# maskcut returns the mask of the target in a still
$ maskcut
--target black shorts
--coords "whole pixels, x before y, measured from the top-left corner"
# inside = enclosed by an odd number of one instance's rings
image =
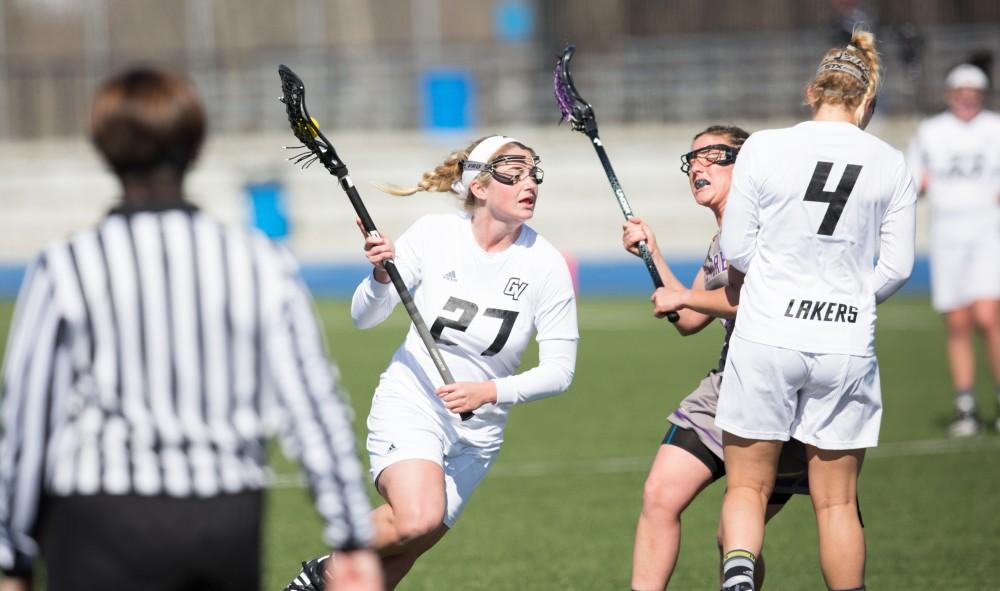
[[[779,463],[778,474],[773,491],[768,504],[784,505],[793,494],[809,495],[807,465],[803,443],[791,438],[783,447]],[[711,473],[713,482],[725,476],[725,465],[723,459],[713,453],[699,438],[693,430],[671,424],[662,442],[666,445],[674,445],[692,454],[708,467]]]
[[[205,589],[233,591],[256,591],[260,585],[260,533],[262,494],[258,491],[199,499],[100,494],[91,496],[45,497],[41,508],[39,534],[42,555],[47,569],[48,588],[52,591],[106,591],[114,589],[141,589],[145,591],[171,591]]]

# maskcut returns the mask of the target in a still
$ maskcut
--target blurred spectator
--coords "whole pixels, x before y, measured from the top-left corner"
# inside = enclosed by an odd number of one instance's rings
[[[952,436],[971,436],[981,430],[974,393],[975,369],[974,332],[978,331],[983,337],[998,399],[1000,405],[1000,115],[983,109],[985,92],[989,85],[988,77],[979,67],[963,63],[951,70],[946,78],[948,110],[921,123],[909,149],[909,163],[921,192],[928,195],[930,210],[930,254],[933,307],[944,315],[947,328],[947,350],[955,396],[956,417],[949,430]],[[995,426],[1000,429],[1000,418]]]

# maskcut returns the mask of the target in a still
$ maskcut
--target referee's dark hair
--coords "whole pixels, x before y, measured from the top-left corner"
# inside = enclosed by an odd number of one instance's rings
[[[118,176],[125,177],[134,174],[149,174],[159,167],[173,168],[172,173],[182,175],[197,157],[205,137],[206,121],[204,110],[193,87],[187,80],[173,73],[145,68],[136,68],[123,73],[105,82],[95,96],[91,114],[91,138],[96,148]]]

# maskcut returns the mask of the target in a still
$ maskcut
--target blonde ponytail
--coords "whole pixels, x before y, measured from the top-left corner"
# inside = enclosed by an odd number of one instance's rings
[[[457,195],[454,187],[457,181],[461,181],[463,174],[461,163],[468,159],[473,150],[484,140],[495,136],[485,136],[474,141],[465,148],[452,152],[444,162],[436,166],[433,170],[424,172],[420,181],[414,187],[402,187],[389,183],[374,183],[377,188],[386,193],[398,196],[411,196],[420,191],[431,192],[450,192]],[[530,151],[534,155],[534,150],[516,141],[511,141],[501,146],[485,160],[491,161],[511,145],[515,145]],[[476,206],[476,197],[467,191],[458,196],[463,199],[465,209],[470,211]],[[478,174],[475,178],[482,184],[487,185],[492,179],[490,173],[485,171]]]
[[[869,31],[861,29],[856,29],[852,35],[851,44],[860,54],[861,59],[868,65],[870,71],[869,75],[870,79],[866,89],[865,99],[876,95],[881,82],[881,69],[880,58],[875,45],[875,38],[873,33]]]
[[[469,152],[481,141],[479,139],[463,150],[452,152],[444,162],[436,166],[433,170],[424,172],[420,181],[414,187],[402,187],[389,183],[377,183],[376,186],[381,190],[387,193],[398,196],[410,196],[420,191],[450,192],[453,183],[461,178],[462,172],[460,162],[468,157]]]

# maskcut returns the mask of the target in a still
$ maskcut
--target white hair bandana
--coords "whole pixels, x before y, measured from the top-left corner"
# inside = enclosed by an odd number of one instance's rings
[[[511,136],[495,135],[484,138],[473,148],[465,162],[461,178],[453,182],[451,187],[452,191],[463,197],[468,195],[469,186],[476,176],[482,172],[482,167],[488,164],[487,159],[504,145],[513,142],[521,143]],[[481,166],[468,167],[468,164],[477,164]]]

